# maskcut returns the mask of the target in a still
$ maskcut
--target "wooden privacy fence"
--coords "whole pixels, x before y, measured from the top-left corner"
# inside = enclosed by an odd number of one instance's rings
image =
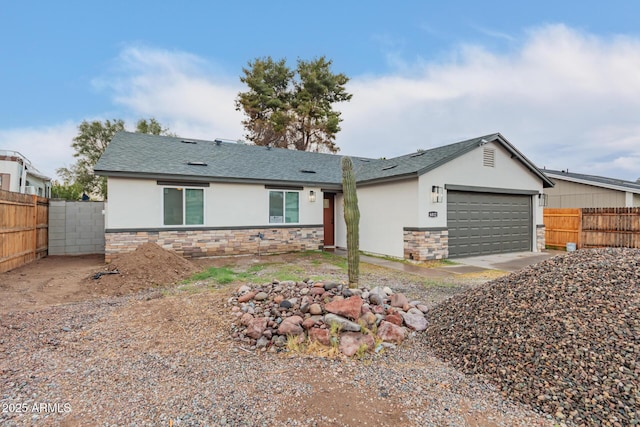
[[[0,190],[0,273],[7,271],[47,255],[48,245],[48,219],[49,199],[36,196]]]
[[[568,242],[576,243],[577,248],[602,247],[619,247],[640,248],[640,208],[596,208],[566,209],[544,208],[544,217],[546,246],[565,247]]]

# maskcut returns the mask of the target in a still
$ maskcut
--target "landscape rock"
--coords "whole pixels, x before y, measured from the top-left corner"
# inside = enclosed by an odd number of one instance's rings
[[[324,316],[324,324],[331,325],[332,323],[336,323],[340,326],[342,331],[349,331],[358,332],[361,330],[361,326],[357,323],[351,321],[345,318],[331,313],[329,313]]]
[[[347,356],[353,356],[360,350],[361,346],[364,348],[364,351],[369,351],[373,348],[374,344],[374,340],[372,336],[367,334],[363,334],[355,332],[346,332],[340,335],[339,350]]]
[[[400,293],[390,294],[390,305],[393,307],[397,307],[402,308],[406,306],[404,305],[408,305],[408,300],[404,294]]]
[[[331,313],[336,314],[340,316],[346,317],[352,320],[356,320],[360,317],[363,301],[361,297],[357,296],[353,296],[343,300],[335,300],[325,304],[325,310]]]
[[[427,327],[427,321],[423,313],[419,309],[412,308],[406,313],[401,313],[402,318],[405,324],[411,329],[417,331],[424,331]]]
[[[299,316],[292,316],[284,319],[278,328],[278,335],[298,335],[303,333],[304,331],[301,325],[304,320]]]
[[[323,312],[321,305],[317,303],[313,303],[315,304],[311,304],[309,308],[309,313],[312,315],[321,315]]]
[[[259,318],[252,318],[249,322],[245,331],[245,335],[251,338],[256,339],[260,338],[263,334],[267,326],[268,318],[261,317]]]
[[[559,422],[575,425],[640,425],[640,249],[603,249],[583,249],[552,258],[453,297],[427,312],[429,324],[422,337],[439,355],[467,373],[481,374],[493,379],[504,395],[555,416]]]
[[[405,338],[406,334],[406,330],[402,327],[386,321],[382,321],[377,331],[377,336],[381,339],[386,342],[401,343]]]
[[[326,346],[330,346],[331,342],[330,341],[330,334],[329,330],[325,329],[317,328],[312,328],[308,330],[309,336],[310,341],[317,341],[322,344]]]

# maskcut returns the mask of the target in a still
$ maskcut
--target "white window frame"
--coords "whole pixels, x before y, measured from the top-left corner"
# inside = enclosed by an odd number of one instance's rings
[[[185,228],[190,227],[204,227],[206,222],[206,192],[204,187],[164,185],[160,187],[161,208],[161,226],[169,228],[172,227],[181,227]],[[165,224],[165,208],[164,189],[168,188],[173,189],[179,189],[183,190],[182,197],[182,216],[183,224]],[[185,224],[186,218],[186,190],[201,190],[203,195],[202,220],[203,218],[202,224]]]
[[[300,224],[301,204],[301,191],[297,190],[281,189],[274,188],[267,190],[267,205],[268,221],[269,225],[281,225],[296,224]],[[270,208],[271,192],[276,192],[283,193],[283,222],[272,222],[270,214]],[[286,222],[286,193],[298,193],[298,204],[297,208],[298,212],[298,222]]]

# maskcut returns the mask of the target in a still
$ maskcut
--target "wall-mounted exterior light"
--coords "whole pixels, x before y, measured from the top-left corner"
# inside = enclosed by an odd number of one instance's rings
[[[432,186],[431,195],[431,202],[434,203],[442,203],[444,194],[443,192],[443,188],[439,186]]]
[[[309,202],[315,202],[316,200],[316,195],[314,191],[312,189],[309,193]]]
[[[539,193],[538,196],[539,202],[539,206],[542,207],[546,207],[548,204],[548,195],[543,193]]]

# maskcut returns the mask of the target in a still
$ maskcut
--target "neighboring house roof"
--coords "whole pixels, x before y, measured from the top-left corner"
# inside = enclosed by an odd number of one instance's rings
[[[32,175],[44,181],[51,181],[51,178],[43,174],[33,165],[29,159],[18,151],[10,150],[6,150],[0,149],[0,161],[7,161],[14,162],[18,163],[22,165],[26,168],[28,174]]]
[[[550,178],[562,180],[594,186],[638,194],[640,194],[640,183],[636,182],[598,176],[574,173],[573,172],[544,169],[544,173],[548,175]]]
[[[198,140],[118,131],[94,168],[95,174],[110,176],[199,180],[206,181],[278,183],[325,186],[329,188],[340,188],[342,179],[341,162],[342,156],[330,154],[262,147],[248,144]],[[543,181],[544,187],[550,187],[554,184],[532,163],[499,134],[494,134],[390,159],[376,159],[352,157],[358,184],[374,183],[419,176],[476,148],[493,141],[501,145]]]

